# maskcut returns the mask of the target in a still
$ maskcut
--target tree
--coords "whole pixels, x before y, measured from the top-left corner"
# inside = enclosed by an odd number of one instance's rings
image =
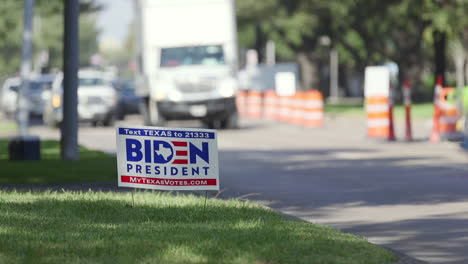
[[[61,68],[62,64],[61,60],[63,31],[63,0],[36,0],[34,12],[34,36],[33,50],[36,55],[39,51],[47,50],[50,58],[50,67]],[[0,61],[0,80],[12,75],[19,71],[20,60],[21,56],[21,46],[23,27],[23,1],[11,0],[2,0],[0,7],[0,55],[2,59]],[[80,33],[81,58],[80,60],[84,65],[87,61],[87,56],[97,51],[97,38],[98,32],[95,25],[95,19],[93,14],[101,8],[94,1],[88,0],[81,0],[80,5],[81,16],[80,23],[81,28]]]
[[[21,43],[23,28],[22,11],[23,5],[21,1],[9,0],[4,0],[0,6],[0,77],[0,81],[7,77],[19,71],[21,48]]]
[[[317,72],[318,63],[326,50],[318,44],[321,36],[328,36],[331,40],[331,45],[339,51],[341,69],[363,75],[365,65],[380,64],[389,61],[394,61],[399,65],[400,81],[409,78],[415,86],[417,95],[423,98],[423,76],[427,68],[433,69],[436,74],[444,74],[446,70],[446,42],[459,39],[468,43],[468,19],[465,14],[468,10],[468,0],[357,0],[353,1],[331,0],[326,1],[314,0],[270,0],[266,1],[238,0],[239,40],[251,48],[255,42],[255,34],[254,25],[259,25],[266,38],[276,41],[278,55],[283,58],[295,58],[301,67],[303,88],[307,89],[316,88]]]
[[[57,68],[61,68],[62,63],[63,15],[64,5],[62,0],[36,0],[37,9],[37,13],[40,21],[39,32],[35,33],[35,37],[36,51],[45,50],[49,51],[50,61],[50,67]],[[99,32],[96,26],[96,17],[95,13],[101,9],[101,6],[90,0],[85,1],[83,0],[80,3],[79,33],[80,57],[80,66],[85,66],[89,65],[89,58],[98,51],[97,38]]]

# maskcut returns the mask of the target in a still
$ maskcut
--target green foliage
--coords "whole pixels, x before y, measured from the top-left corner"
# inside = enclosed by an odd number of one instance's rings
[[[49,51],[50,63],[49,67],[61,68],[63,61],[62,55],[63,43],[63,19],[64,1],[60,0],[36,0],[34,9],[33,30],[33,51],[35,55],[44,50]],[[19,71],[21,56],[22,37],[23,27],[23,1],[13,0],[2,0],[0,7],[0,55],[2,59],[0,62],[0,80],[1,80]],[[96,21],[94,14],[100,7],[93,1],[82,1],[80,4],[80,65],[87,65],[89,56],[97,52],[97,36],[99,32],[96,27]]]
[[[256,1],[252,0],[237,0],[237,9],[239,20],[239,39],[241,44],[249,48],[253,48],[255,43],[255,35],[251,24],[256,23],[260,24],[266,39],[270,39],[276,42],[278,56],[292,60],[298,52],[306,52],[312,61],[319,57],[327,56],[326,49],[322,49],[318,41],[321,36],[328,36],[331,40],[331,44],[338,49],[341,66],[359,72],[363,72],[363,68],[367,65],[383,63],[387,61],[394,61],[400,66],[400,70],[414,80],[415,86],[422,85],[423,70],[433,66],[434,48],[434,35],[436,31],[445,34],[449,40],[463,39],[463,43],[468,44],[468,15],[468,0],[355,0],[351,1],[333,0],[283,0]]]
[[[19,68],[21,49],[20,42],[22,37],[23,27],[23,22],[20,18],[22,17],[22,13],[17,11],[22,9],[22,1],[12,0],[4,0],[0,5],[0,77],[0,81],[8,75],[18,72]]]

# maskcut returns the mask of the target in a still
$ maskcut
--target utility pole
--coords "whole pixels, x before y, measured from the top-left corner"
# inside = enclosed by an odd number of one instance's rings
[[[24,13],[24,28],[23,32],[22,55],[21,68],[20,72],[21,76],[21,84],[18,93],[18,108],[17,115],[18,127],[18,131],[20,136],[25,136],[28,134],[29,112],[29,108],[28,101],[26,97],[28,93],[30,84],[31,73],[32,49],[32,28],[33,12],[34,0],[25,0]]]
[[[266,44],[266,64],[270,66],[271,66],[275,65],[276,61],[275,50],[275,42],[271,40],[268,40]]]
[[[63,160],[79,160],[78,145],[78,115],[77,110],[78,64],[79,53],[78,36],[79,0],[68,0],[64,2],[64,49],[63,70],[64,74],[63,89],[63,117],[61,129],[61,156]]]
[[[9,139],[9,160],[40,160],[40,137],[28,135],[29,111],[29,102],[26,97],[29,90],[31,76],[32,46],[32,26],[33,14],[34,0],[24,0],[24,24],[22,50],[21,71],[21,84],[18,91],[18,107],[17,111],[18,135]]]
[[[335,47],[332,45],[330,49],[330,99],[334,102],[338,102],[339,98],[338,74],[339,68],[338,53]]]

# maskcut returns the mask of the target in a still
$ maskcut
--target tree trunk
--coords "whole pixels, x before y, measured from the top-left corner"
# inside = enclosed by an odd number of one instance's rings
[[[435,80],[436,82],[437,76],[442,76],[443,84],[444,87],[445,85],[445,71],[446,63],[445,65],[446,57],[446,33],[438,31],[435,31],[433,35],[434,39],[434,74]]]
[[[264,61],[264,51],[266,43],[265,36],[262,29],[260,22],[257,22],[255,26],[255,37],[256,35],[255,44],[255,49],[257,50],[258,58],[258,63],[263,63]]]
[[[305,91],[313,89],[318,89],[319,84],[317,60],[312,59],[305,51],[299,51],[297,55],[297,60],[299,64],[301,87],[301,89]]]

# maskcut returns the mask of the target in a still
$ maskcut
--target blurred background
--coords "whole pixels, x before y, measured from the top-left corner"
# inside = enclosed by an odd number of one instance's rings
[[[394,0],[390,1],[364,0],[343,1],[297,0],[269,0],[265,1],[237,0],[235,6],[237,30],[240,88],[264,90],[271,89],[271,72],[287,70],[294,73],[298,80],[298,90],[320,90],[326,97],[341,98],[354,98],[356,103],[363,96],[364,68],[369,65],[387,65],[391,70],[397,98],[401,97],[402,82],[407,78],[412,82],[413,100],[419,102],[432,100],[436,75],[442,75],[446,86],[463,86],[468,74],[466,63],[466,50],[468,39],[468,22],[465,14],[468,9],[468,1],[430,0]],[[106,78],[117,88],[123,86],[116,83],[127,80],[123,93],[119,91],[120,101],[135,101],[131,88],[137,67],[136,48],[137,24],[134,0],[82,0],[80,4],[79,40],[80,48],[80,67],[91,68],[108,73]],[[60,73],[62,67],[63,31],[63,1],[56,1],[35,0],[33,27],[33,70],[36,75]],[[0,82],[11,86],[20,69],[23,1],[5,0],[0,5]],[[2,109],[9,116],[14,109],[14,96],[9,96],[7,90],[15,90],[4,86],[2,94]],[[260,72],[256,78],[248,78],[243,69],[254,64]],[[167,27],[181,21],[165,21]],[[49,101],[51,96],[44,95]]]

